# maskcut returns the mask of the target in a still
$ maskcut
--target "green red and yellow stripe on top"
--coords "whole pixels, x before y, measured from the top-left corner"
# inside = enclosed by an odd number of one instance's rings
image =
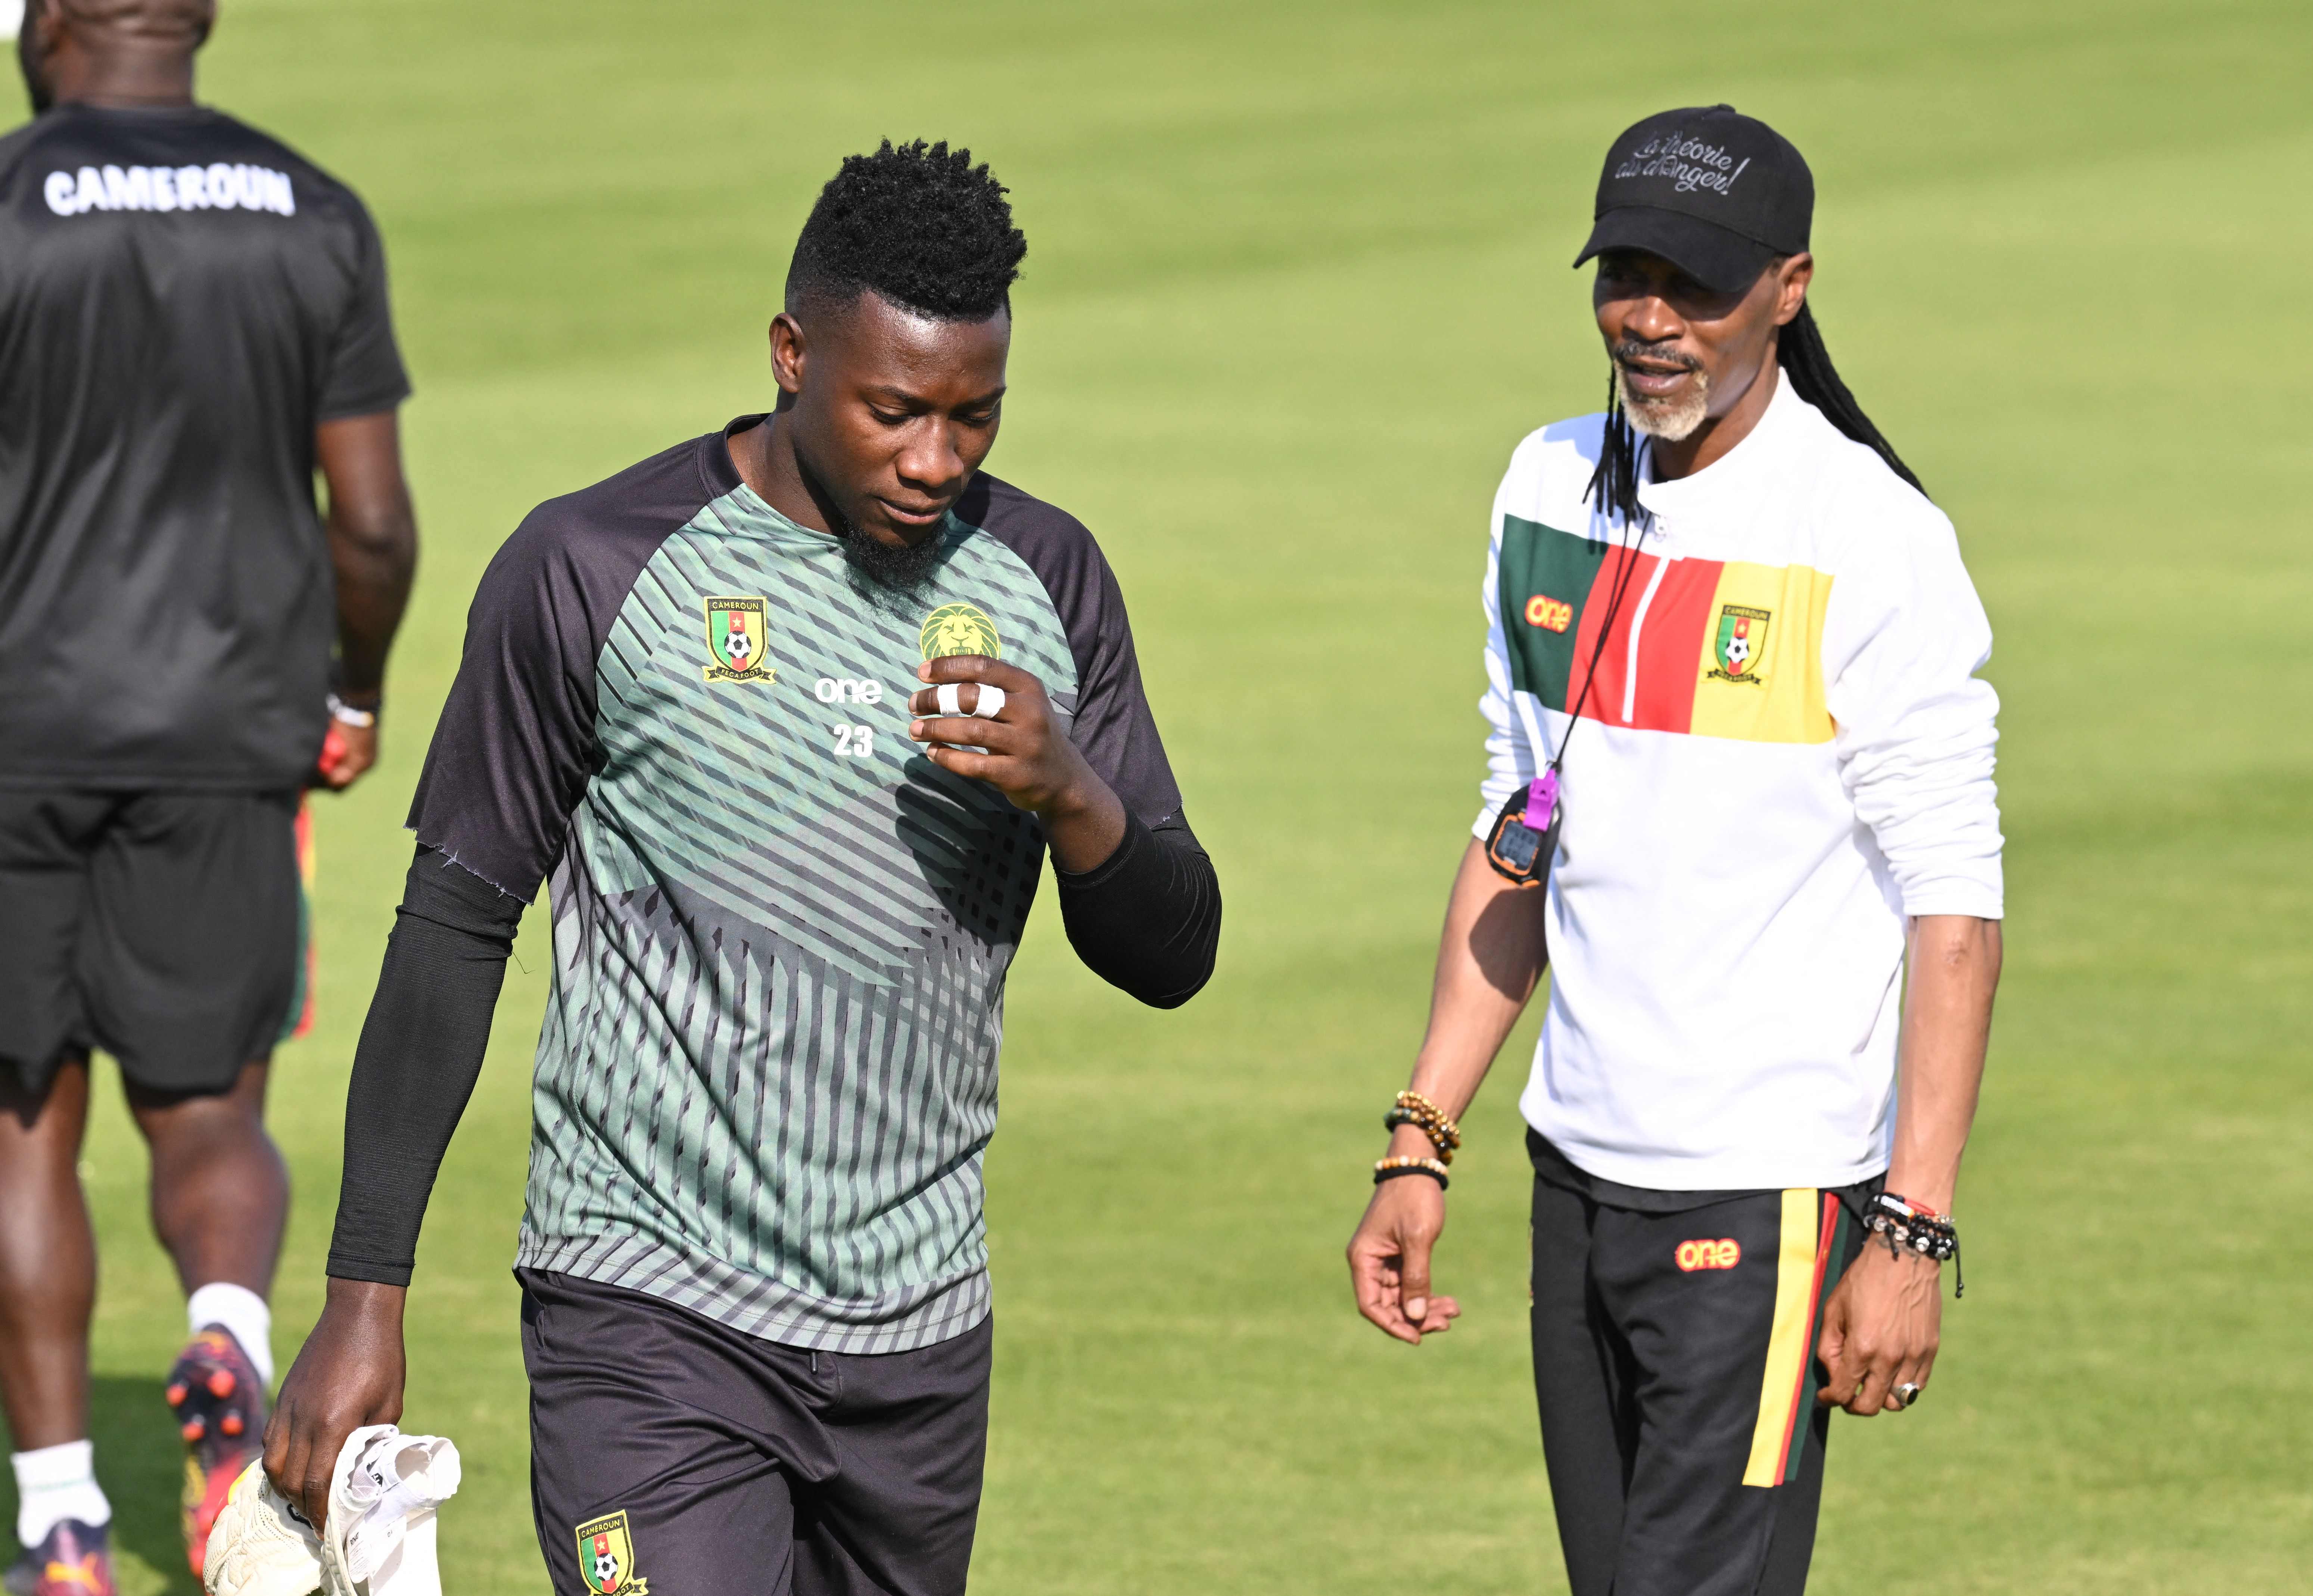
[[[1822,632],[1834,578],[1812,568],[1659,557],[1505,515],[1498,573],[1499,600],[1514,687],[1565,713],[1579,702],[1582,717],[1637,729],[1761,742],[1816,744],[1833,737],[1821,664]],[[1584,695],[1585,676],[1594,658],[1596,678]],[[1608,603],[1618,586],[1624,595],[1619,607]],[[1599,636],[1612,608],[1612,630]]]

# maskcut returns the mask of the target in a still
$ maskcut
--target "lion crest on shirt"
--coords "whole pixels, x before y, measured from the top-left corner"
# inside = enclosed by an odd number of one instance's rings
[[[944,604],[933,610],[923,622],[919,639],[923,657],[928,660],[959,655],[980,655],[993,658],[1001,658],[1001,642],[993,621],[975,604],[959,602]]]

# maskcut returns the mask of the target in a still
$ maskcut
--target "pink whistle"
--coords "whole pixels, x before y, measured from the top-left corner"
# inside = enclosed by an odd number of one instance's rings
[[[1547,768],[1530,783],[1521,824],[1536,832],[1547,832],[1554,816],[1559,789],[1558,773],[1554,768]]]

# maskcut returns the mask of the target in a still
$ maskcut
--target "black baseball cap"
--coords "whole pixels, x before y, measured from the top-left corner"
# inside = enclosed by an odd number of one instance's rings
[[[1708,287],[1733,293],[1751,285],[1771,259],[1807,250],[1815,195],[1811,171],[1795,146],[1763,122],[1720,105],[1666,110],[1634,124],[1613,142],[1598,181],[1592,233],[1574,264],[1579,266],[1608,250],[1635,248],[1667,259]]]

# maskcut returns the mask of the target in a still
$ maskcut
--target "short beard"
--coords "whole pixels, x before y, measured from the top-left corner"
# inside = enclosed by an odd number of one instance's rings
[[[924,586],[945,555],[946,542],[944,527],[936,529],[916,544],[891,544],[863,533],[840,514],[831,517],[834,533],[847,561],[852,569],[875,586],[905,595]]]
[[[1631,392],[1627,384],[1624,359],[1662,358],[1641,345],[1623,344],[1612,349],[1616,398],[1634,431],[1669,442],[1680,442],[1693,434],[1707,418],[1710,394],[1709,376],[1697,366],[1689,366],[1693,380],[1682,396],[1670,400],[1655,399]]]
[[[934,529],[924,540],[912,545],[886,543],[859,530],[844,513],[799,452],[796,461],[805,483],[853,572],[870,586],[904,595],[923,586],[945,554],[946,541],[945,525]]]

